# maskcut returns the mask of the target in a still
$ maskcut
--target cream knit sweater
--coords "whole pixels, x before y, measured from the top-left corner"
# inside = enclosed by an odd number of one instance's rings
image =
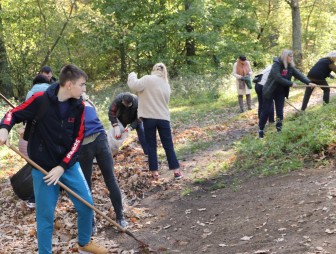
[[[170,113],[168,108],[170,97],[171,91],[169,83],[161,77],[154,74],[150,75],[146,75],[139,79],[138,80],[137,75],[133,72],[128,75],[128,85],[131,90],[137,92],[138,100],[138,117],[147,118],[157,119],[170,121]]]

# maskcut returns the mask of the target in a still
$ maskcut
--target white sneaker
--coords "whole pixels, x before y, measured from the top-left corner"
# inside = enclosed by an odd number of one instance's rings
[[[124,219],[119,219],[121,220],[117,220],[117,222],[122,228],[127,229],[128,228],[128,224],[126,220]]]
[[[31,209],[34,209],[36,206],[36,204],[28,201],[27,200],[26,205],[27,207]]]

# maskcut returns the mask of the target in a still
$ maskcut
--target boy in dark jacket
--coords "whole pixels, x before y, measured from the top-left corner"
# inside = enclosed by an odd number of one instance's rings
[[[0,124],[0,145],[4,144],[8,137],[8,133],[15,124],[25,121],[29,121],[35,119],[36,115],[44,100],[48,101],[46,112],[36,125],[34,131],[30,136],[28,142],[28,154],[30,158],[49,173],[45,176],[41,172],[36,169],[32,170],[33,181],[36,204],[36,213],[38,248],[39,253],[52,253],[52,240],[54,217],[54,212],[58,199],[60,188],[56,185],[59,180],[61,181],[88,202],[93,204],[92,197],[82,172],[77,161],[78,151],[84,136],[84,105],[81,99],[81,95],[86,90],[85,83],[88,76],[80,69],[73,65],[67,65],[62,68],[59,79],[61,83],[52,85],[44,92],[37,92],[22,104],[6,113]],[[69,195],[75,206],[78,216],[78,234],[79,252],[84,251],[94,253],[107,253],[106,249],[99,246],[90,240],[92,223],[92,210],[81,202],[70,195]]]
[[[124,127],[129,125],[126,131],[130,131],[134,129],[137,131],[138,138],[144,152],[147,156],[148,150],[148,146],[145,137],[142,121],[138,117],[137,113],[138,107],[138,100],[137,96],[128,92],[118,94],[111,104],[109,108],[108,116],[112,126],[114,128],[115,138],[120,140],[121,136],[121,131],[119,125],[120,123]]]

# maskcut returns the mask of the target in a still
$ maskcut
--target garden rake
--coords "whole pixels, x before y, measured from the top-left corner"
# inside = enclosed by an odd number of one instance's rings
[[[68,187],[59,181],[58,180],[57,184],[66,191],[72,195],[84,204],[93,210],[98,214],[100,215],[117,228],[120,232],[125,233],[137,241],[140,246],[141,249],[145,249],[150,250],[149,245],[140,240],[132,233],[128,230],[122,227],[117,223],[113,220],[107,216],[101,211],[89,203]],[[22,153],[15,147],[12,145],[7,141],[6,146],[12,150],[23,158],[30,164],[45,175],[49,174],[48,173],[48,172]]]
[[[61,182],[59,181],[58,180],[57,184],[66,191],[72,195],[84,204],[93,210],[98,214],[100,215],[117,228],[120,232],[125,233],[137,241],[140,247],[143,251],[148,253],[153,252],[151,253],[156,252],[149,248],[149,245],[147,244],[135,237],[133,233],[132,233],[128,230],[122,227],[117,223],[113,220],[107,216],[101,211],[95,207],[85,200],[72,190]],[[12,150],[19,155],[35,168],[41,172],[45,175],[49,174],[48,173],[48,172],[41,167],[32,160],[19,151],[18,149],[9,143],[9,140],[7,140],[6,146]],[[15,107],[5,96],[0,93],[0,97],[5,100],[7,104],[14,108]]]

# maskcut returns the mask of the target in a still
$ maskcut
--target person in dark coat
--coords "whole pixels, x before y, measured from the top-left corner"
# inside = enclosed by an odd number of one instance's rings
[[[327,80],[326,82],[326,78],[330,77],[333,78],[332,74],[331,76],[331,71],[335,72],[336,74],[336,67],[335,63],[336,59],[336,51],[335,51],[328,53],[327,57],[319,59],[317,63],[312,67],[308,73],[308,77],[310,80],[318,85],[325,86],[329,86]],[[301,108],[302,112],[306,109],[311,95],[314,89],[310,88],[306,88]],[[323,99],[324,103],[328,104],[329,102],[330,92],[330,88],[328,87],[320,87],[323,91]]]
[[[276,128],[279,133],[282,129],[283,114],[284,104],[285,98],[288,98],[289,92],[289,88],[297,86],[298,85],[290,80],[294,77],[307,85],[311,87],[315,87],[316,85],[294,67],[295,66],[293,58],[293,51],[285,49],[282,52],[280,57],[274,58],[272,68],[267,80],[264,86],[263,91],[263,106],[260,119],[259,120],[259,138],[264,138],[264,128],[268,118],[270,110],[269,109],[274,100],[276,112]]]
[[[114,129],[114,134],[116,139],[121,139],[121,134],[120,123],[125,129],[126,127],[125,131],[131,131],[135,129],[137,132],[138,138],[144,153],[146,156],[148,153],[148,146],[145,138],[144,129],[142,121],[138,117],[138,97],[134,94],[128,92],[124,92],[117,95],[109,107],[108,116],[112,126]]]

